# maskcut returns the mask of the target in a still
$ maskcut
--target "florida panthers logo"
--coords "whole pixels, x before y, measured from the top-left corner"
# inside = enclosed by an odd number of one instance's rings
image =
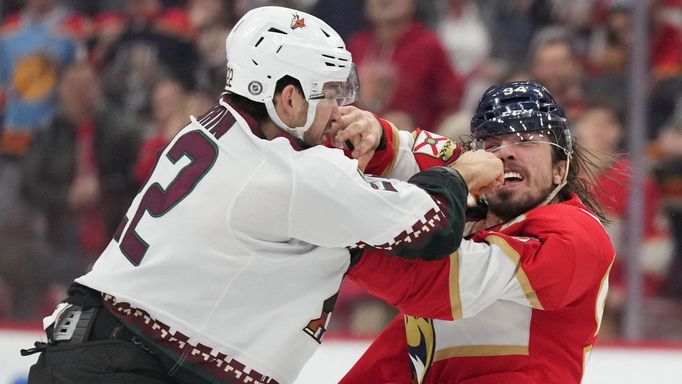
[[[435,331],[433,325],[433,321],[429,319],[414,317],[405,315],[405,321],[406,337],[409,357],[411,365],[411,383],[417,384],[422,383],[427,372],[433,361],[435,348]]]
[[[300,18],[298,14],[294,14],[293,16],[294,16],[291,22],[291,26],[290,24],[291,29],[293,29],[302,28],[306,26],[305,23],[304,18]]]
[[[427,158],[423,160],[429,162],[428,158],[438,159],[446,164],[457,159],[461,153],[462,149],[452,140],[443,136],[419,129],[418,129],[412,134],[415,138],[412,150],[416,158]],[[444,165],[438,161],[437,163],[433,163],[433,165]],[[417,161],[421,164],[420,160]]]

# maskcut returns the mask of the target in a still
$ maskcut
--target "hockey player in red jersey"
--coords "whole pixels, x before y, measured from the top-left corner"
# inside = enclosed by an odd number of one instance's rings
[[[583,179],[577,178],[583,161],[580,149],[572,139],[563,111],[544,87],[534,82],[515,82],[493,86],[483,95],[471,124],[473,146],[493,153],[504,162],[505,185],[484,197],[488,209],[482,220],[470,223],[471,234],[449,258],[432,261],[391,258],[375,250],[366,250],[347,275],[366,289],[399,308],[402,312],[377,339],[344,378],[341,383],[456,383],[479,384],[506,383],[579,383],[599,329],[614,251]]]

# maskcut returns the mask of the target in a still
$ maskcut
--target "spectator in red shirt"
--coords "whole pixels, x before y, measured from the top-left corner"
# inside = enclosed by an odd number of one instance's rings
[[[433,130],[437,123],[445,114],[453,112],[458,108],[463,87],[463,82],[452,67],[446,52],[437,36],[427,29],[425,25],[415,19],[416,6],[413,0],[368,0],[365,9],[370,24],[369,28],[351,38],[348,47],[358,68],[362,88],[358,104],[363,108],[379,113],[405,130],[412,130],[417,127]]]
[[[682,8],[682,5],[658,0],[653,2],[651,14],[652,18],[651,26],[650,57],[652,67],[656,78],[662,78],[672,76],[679,76],[682,71],[682,32],[679,24],[673,24],[666,16],[672,12],[675,8]]]
[[[595,177],[595,182],[592,186],[592,192],[598,200],[610,222],[605,226],[615,248],[617,256],[610,275],[610,288],[607,305],[611,310],[606,312],[610,315],[605,320],[605,333],[608,338],[609,320],[616,321],[611,325],[618,326],[618,319],[626,299],[626,267],[628,258],[625,252],[628,209],[632,171],[629,156],[621,153],[619,146],[623,136],[623,130],[617,111],[606,104],[591,104],[579,118],[575,127],[576,138],[593,154],[591,170]],[[640,259],[644,272],[645,294],[649,296],[660,293],[662,283],[666,276],[672,255],[672,241],[662,214],[660,193],[657,185],[651,176],[647,175],[645,181],[645,199],[643,244]]]
[[[680,92],[682,81],[682,32],[679,24],[675,24],[670,16],[675,14],[676,3],[654,0],[650,10],[649,35],[648,79],[649,85],[647,98],[649,109],[647,138],[652,141],[656,138],[664,123],[669,120],[675,107],[675,100]],[[618,2],[607,8],[604,22],[595,25],[590,42],[590,77],[586,83],[589,95],[601,99],[608,100],[615,105],[625,105],[625,100],[628,71],[628,62],[631,55],[632,38],[632,7]]]

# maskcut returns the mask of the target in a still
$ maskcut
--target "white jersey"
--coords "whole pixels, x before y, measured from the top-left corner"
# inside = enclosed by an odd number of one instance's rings
[[[396,180],[365,177],[357,170],[357,162],[344,157],[340,150],[318,146],[302,150],[291,136],[266,140],[256,125],[251,124],[223,99],[219,105],[181,130],[160,156],[153,173],[134,200],[116,234],[91,271],[75,281],[104,293],[106,305],[136,331],[178,360],[234,382],[292,383],[321,341],[340,282],[349,265],[349,247],[364,244],[390,250],[436,231],[448,220],[439,200],[412,184]]]

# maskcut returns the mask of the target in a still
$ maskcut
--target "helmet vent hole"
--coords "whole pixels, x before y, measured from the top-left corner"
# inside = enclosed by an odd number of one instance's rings
[[[324,29],[321,29],[322,32],[325,36],[329,38],[330,36],[329,32],[328,34]]]
[[[267,31],[275,33],[284,34],[286,35],[287,33],[279,29],[272,27]]]
[[[279,53],[283,47],[284,46],[280,45],[276,52],[277,53]]]
[[[263,38],[262,35],[255,45],[255,47],[258,47],[260,43],[264,40],[264,36]]]
[[[327,58],[336,59],[336,57],[334,56],[329,55],[325,54],[322,54],[322,56]]]
[[[327,62],[325,62],[326,66],[329,67],[335,67],[337,66],[333,63]]]
[[[257,66],[258,65],[259,65],[256,61],[252,59],[253,64]]]

